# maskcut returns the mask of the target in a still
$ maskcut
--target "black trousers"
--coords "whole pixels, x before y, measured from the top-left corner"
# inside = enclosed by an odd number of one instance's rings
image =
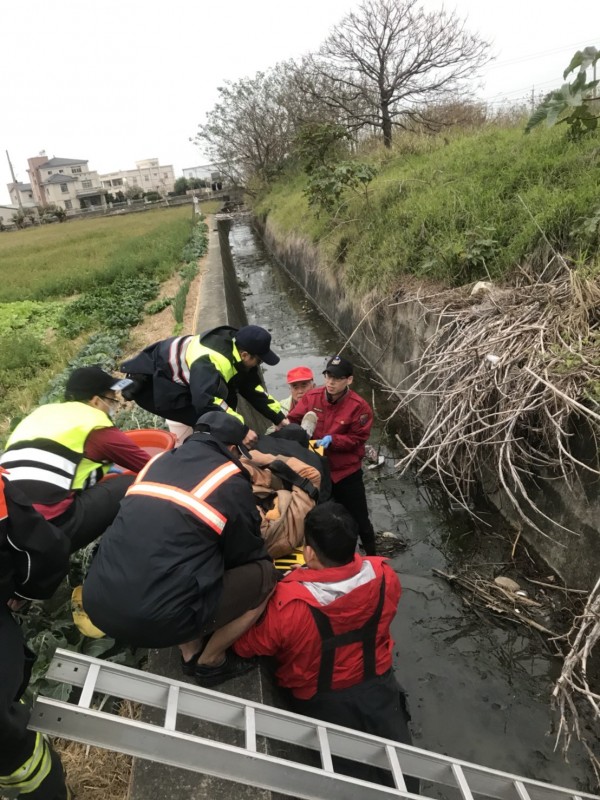
[[[27,685],[34,658],[33,654],[25,648],[20,628],[5,605],[0,605],[0,796],[7,789],[27,791],[22,796],[28,800],[66,800],[67,794],[62,765],[58,756],[41,736],[27,729],[30,713],[28,708],[19,700]],[[19,769],[24,769],[18,780],[14,774]]]
[[[412,744],[408,724],[409,718],[404,695],[391,669],[390,670],[384,674],[342,690],[319,692],[308,700],[292,698],[291,703],[294,712],[406,744]],[[333,758],[336,771],[360,779],[389,786],[394,786],[390,772],[381,768],[359,763],[338,757]],[[409,776],[404,776],[408,792],[419,793],[419,779]]]
[[[361,469],[332,484],[332,495],[334,500],[343,505],[357,522],[359,529],[359,538],[367,555],[376,555],[374,530],[369,517],[365,488]]]
[[[73,502],[66,512],[51,521],[67,534],[71,541],[71,553],[81,549],[95,540],[107,529],[114,520],[118,512],[120,504],[128,489],[135,480],[135,475],[118,475],[114,477],[106,478],[93,486],[78,493]]]

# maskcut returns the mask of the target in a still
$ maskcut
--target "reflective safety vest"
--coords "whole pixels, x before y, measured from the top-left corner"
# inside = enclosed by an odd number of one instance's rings
[[[47,742],[42,734],[36,733],[34,741],[33,750],[25,762],[9,775],[0,775],[0,791],[3,795],[5,791],[14,797],[16,792],[19,797],[24,797],[40,788],[51,772],[53,767],[51,752]]]
[[[0,464],[10,470],[12,482],[24,491],[33,503],[52,504],[62,501],[71,491],[85,489],[97,482],[108,470],[110,465],[89,460],[83,456],[86,439],[94,429],[112,427],[113,423],[105,413],[83,402],[73,402],[42,405],[21,421],[9,438],[6,451],[0,458]]]
[[[185,356],[189,377],[189,369],[196,360],[203,357],[207,357],[222,377],[225,383],[229,383],[238,373],[230,358],[217,351],[202,344],[200,340],[200,336],[194,336],[187,346]],[[213,401],[215,405],[238,419],[243,423],[244,421],[243,417],[230,406],[221,398],[215,397]],[[232,342],[232,358],[240,363],[241,360],[240,355],[235,342]]]
[[[232,461],[220,466],[211,472],[189,491],[184,490],[170,484],[148,481],[144,480],[146,473],[153,463],[164,454],[160,453],[152,459],[146,465],[127,492],[127,496],[142,496],[151,497],[172,503],[188,511],[220,536],[228,519],[215,508],[204,500],[209,495],[219,486],[233,475],[239,473],[240,469]]]

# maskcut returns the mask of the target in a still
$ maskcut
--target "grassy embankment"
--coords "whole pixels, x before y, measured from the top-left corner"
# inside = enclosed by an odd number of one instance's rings
[[[600,135],[575,144],[567,141],[562,127],[525,136],[521,128],[486,128],[470,133],[458,132],[437,136],[399,136],[392,150],[376,147],[358,154],[357,158],[375,165],[379,173],[368,188],[368,198],[356,195],[348,197],[347,207],[334,219],[326,215],[316,219],[303,194],[307,180],[300,170],[290,170],[256,205],[255,212],[267,216],[279,235],[301,234],[319,245],[324,263],[332,269],[344,270],[347,287],[364,294],[383,295],[401,286],[406,277],[437,281],[450,286],[488,278],[498,280],[507,277],[519,264],[548,254],[548,243],[578,264],[599,269],[598,246],[600,218]]]
[[[0,439],[4,437],[11,426],[39,400],[52,377],[63,370],[68,363],[107,363],[118,358],[120,345],[129,327],[138,322],[148,302],[156,297],[160,283],[168,278],[181,263],[183,249],[192,232],[191,208],[186,206],[118,217],[73,221],[66,224],[35,228],[0,236]]]

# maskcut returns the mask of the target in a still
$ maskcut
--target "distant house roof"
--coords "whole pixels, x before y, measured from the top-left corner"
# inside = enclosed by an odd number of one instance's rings
[[[48,184],[61,184],[61,183],[77,181],[77,179],[72,176],[60,173],[62,174],[54,174],[43,183]]]
[[[37,167],[45,169],[49,167],[54,167],[74,165],[87,164],[87,160],[75,159],[57,158],[52,158]]]
[[[26,192],[31,191],[31,185],[30,183],[26,183],[16,182],[18,183],[14,183],[10,184],[10,188],[14,188],[16,187],[19,191]]]

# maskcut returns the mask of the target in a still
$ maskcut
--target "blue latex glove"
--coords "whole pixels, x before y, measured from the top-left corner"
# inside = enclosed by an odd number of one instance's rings
[[[326,435],[320,439],[316,441],[316,445],[320,447],[322,447],[326,449],[332,442],[332,436],[330,435]]]

